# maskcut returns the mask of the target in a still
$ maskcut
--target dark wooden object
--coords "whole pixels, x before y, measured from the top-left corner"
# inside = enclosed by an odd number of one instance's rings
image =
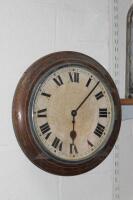
[[[75,175],[83,173],[88,171],[92,169],[101,163],[105,159],[112,149],[115,143],[118,136],[121,122],[121,105],[118,93],[115,85],[107,71],[97,62],[93,59],[83,54],[75,52],[57,52],[44,57],[40,59],[29,67],[20,80],[16,89],[13,101],[12,114],[13,124],[15,133],[19,144],[26,155],[31,161],[33,163],[40,168],[51,173],[55,174],[68,176],[69,175]],[[75,63],[84,65],[90,69],[95,70],[104,81],[105,79],[105,84],[109,89],[114,101],[116,118],[114,125],[113,130],[108,141],[104,147],[93,157],[89,159],[87,159],[80,163],[77,162],[73,163],[66,163],[57,159],[53,158],[53,155],[49,156],[43,152],[41,150],[37,145],[33,138],[29,124],[28,115],[28,110],[30,97],[36,83],[41,76],[49,69],[55,65],[61,64],[65,64],[67,63]]]
[[[129,98],[125,99],[121,99],[121,105],[133,105],[133,98],[127,99]]]

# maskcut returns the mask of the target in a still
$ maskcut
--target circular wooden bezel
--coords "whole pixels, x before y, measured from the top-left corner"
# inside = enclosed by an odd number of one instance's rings
[[[66,51],[64,52],[59,52],[51,54],[40,59],[31,65],[21,78],[16,89],[13,101],[12,113],[13,125],[16,136],[19,144],[23,151],[33,164],[34,164],[43,170],[54,174],[68,176],[73,175],[77,175],[88,171],[92,169],[101,163],[105,159],[112,149],[115,143],[118,136],[121,123],[121,105],[119,95],[115,85],[112,79],[107,71],[96,61],[90,57],[83,54],[76,52]],[[108,87],[113,98],[115,110],[115,116],[116,118],[114,124],[113,130],[105,146],[93,157],[89,159],[82,163],[70,163],[68,164],[61,162],[57,159],[56,159],[42,151],[41,150],[36,143],[31,132],[28,117],[28,111],[30,99],[33,90],[38,80],[43,76],[46,71],[55,65],[69,63],[73,63],[75,62],[86,66],[93,69],[97,73],[99,73],[101,77],[105,80],[107,87]]]

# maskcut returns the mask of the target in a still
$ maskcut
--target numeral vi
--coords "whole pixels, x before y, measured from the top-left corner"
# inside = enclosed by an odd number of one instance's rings
[[[70,154],[76,153],[77,155],[78,153],[78,152],[77,148],[75,144],[70,144]]]

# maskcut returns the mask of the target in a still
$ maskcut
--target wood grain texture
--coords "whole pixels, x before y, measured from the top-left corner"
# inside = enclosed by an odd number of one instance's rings
[[[75,52],[57,52],[44,57],[32,64],[24,74],[19,82],[14,95],[12,111],[13,126],[18,142],[26,156],[30,159],[33,164],[46,171],[54,174],[63,175],[67,176],[80,174],[88,171],[92,169],[101,163],[105,159],[112,149],[115,143],[118,136],[121,123],[121,106],[119,96],[115,85],[107,71],[97,62],[93,59],[83,54]],[[48,155],[41,151],[41,150],[37,145],[32,135],[29,123],[28,116],[28,111],[29,103],[32,91],[38,80],[46,71],[55,65],[61,64],[65,64],[68,63],[75,63],[82,64],[98,73],[105,82],[107,87],[110,88],[110,92],[113,98],[114,103],[115,107],[116,119],[114,125],[114,127],[109,139],[106,144],[96,155],[96,156],[91,158],[87,160],[87,159],[80,163],[69,163],[69,164],[54,158],[53,156]]]
[[[129,99],[128,98],[124,99],[121,99],[121,105],[133,105],[133,99]]]

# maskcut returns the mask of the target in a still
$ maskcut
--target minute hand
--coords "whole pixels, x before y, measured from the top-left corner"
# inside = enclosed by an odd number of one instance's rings
[[[84,103],[92,93],[96,88],[100,82],[99,80],[97,83],[87,96],[86,96],[80,104],[76,109],[75,111],[77,112]]]

